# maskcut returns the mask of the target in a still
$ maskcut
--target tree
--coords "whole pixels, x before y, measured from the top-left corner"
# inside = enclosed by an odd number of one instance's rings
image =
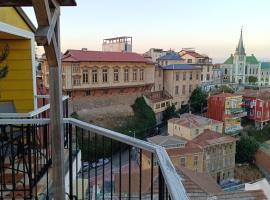
[[[234,93],[234,90],[230,87],[226,85],[222,85],[218,88],[217,93]]]
[[[8,45],[6,45],[1,53],[0,58],[0,80],[6,77],[8,73],[8,66],[6,62],[7,58],[9,54],[9,49]]]
[[[253,83],[253,84],[257,82],[258,81],[257,77],[253,76],[249,76],[248,79],[249,83]]]
[[[236,142],[236,162],[240,163],[244,163],[247,162],[252,163],[254,159],[255,154],[258,148],[259,148],[259,144],[255,139],[254,137],[250,136],[242,136],[240,140]]]
[[[165,111],[163,113],[163,121],[166,121],[174,117],[177,117],[176,109],[175,104],[170,105],[172,106],[167,107]]]
[[[202,112],[202,109],[207,106],[207,93],[206,93],[199,87],[197,87],[192,93],[190,97],[190,101],[189,99],[190,106],[193,112],[197,113]]]
[[[152,108],[148,106],[143,97],[138,97],[135,101],[135,103],[131,106],[133,110],[134,115],[126,118],[126,119],[123,123],[123,124],[118,127],[114,127],[116,128],[114,130],[124,134],[127,135],[132,136],[130,137],[136,136],[136,138],[144,138],[147,136],[149,136],[151,131],[155,130],[156,126],[156,119],[155,114],[152,109]]]

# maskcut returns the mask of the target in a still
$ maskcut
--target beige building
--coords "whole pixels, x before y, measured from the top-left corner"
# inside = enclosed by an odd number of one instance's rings
[[[203,149],[198,145],[192,141],[184,140],[186,139],[175,136],[153,136],[155,137],[148,138],[147,141],[161,146],[165,148],[173,163],[175,167],[184,167],[193,171],[202,172],[203,172]],[[143,152],[143,169],[146,169],[151,167],[151,154],[147,152]],[[156,163],[154,159],[154,161],[154,166]]]
[[[164,73],[163,68],[158,65],[156,65],[155,70],[155,80],[154,89],[153,87],[152,91],[162,91],[164,87]]]
[[[165,55],[158,58],[157,60],[158,64],[163,71],[161,72],[157,70],[155,76],[155,91],[159,91],[161,86],[163,85],[163,90],[169,93],[173,98],[172,104],[173,102],[178,110],[181,106],[187,104],[191,94],[195,88],[199,86],[201,82],[200,80],[201,74],[201,67],[196,65],[185,64],[185,61],[180,55],[173,51],[168,51]],[[161,76],[163,76],[163,82],[161,82]]]
[[[178,110],[182,105],[186,105],[188,103],[190,96],[194,89],[196,89],[200,84],[200,82],[201,68],[195,66],[184,64],[177,64],[173,65],[168,65],[163,67],[164,72],[164,90],[168,92],[173,98],[173,102]]]
[[[134,53],[92,51],[82,50],[68,50],[62,57],[63,90],[72,97],[93,96],[97,96],[109,94],[115,94],[150,91],[154,86],[155,67],[153,63],[147,60],[141,55]],[[49,74],[47,61],[43,58],[42,63],[42,75],[45,87],[48,88],[48,78]]]
[[[162,146],[166,149],[174,164],[176,166],[184,167],[194,171],[210,173],[219,184],[224,180],[234,177],[235,158],[236,146],[236,139],[230,136],[224,135],[222,133],[223,127],[223,123],[218,121],[190,114],[185,114],[180,116],[180,118],[174,118],[168,121],[168,136],[156,136],[148,139],[148,141]],[[144,167],[149,167],[150,158],[149,155],[144,155]]]
[[[211,119],[188,113],[184,113],[180,118],[175,118],[168,120],[168,134],[172,136],[174,135],[177,136],[186,138],[188,140],[192,140],[204,132],[204,130],[208,129],[216,132],[222,134],[223,128],[223,122],[218,121]]]
[[[172,105],[172,96],[170,96],[167,92],[163,91],[156,91],[158,92],[153,92],[145,93],[143,96],[147,104],[151,107],[154,112],[156,116],[157,123],[159,123],[162,121],[163,117],[163,111],[165,111],[168,107]]]
[[[197,53],[195,50],[196,49],[182,49],[179,53],[179,54],[183,60],[184,58],[184,63],[191,64],[193,64],[201,66],[202,71],[201,72],[201,82],[203,83],[212,82],[213,76],[213,68],[212,59],[210,58],[206,55]]]

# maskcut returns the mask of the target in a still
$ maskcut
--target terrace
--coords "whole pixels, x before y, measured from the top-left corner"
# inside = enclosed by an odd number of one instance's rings
[[[61,73],[60,30],[60,6],[75,6],[76,2],[72,0],[20,0],[0,0],[0,7],[8,7],[33,6],[36,15],[38,27],[35,33],[35,40],[38,45],[44,47],[49,67],[49,83],[50,87],[49,104],[29,113],[9,113],[1,114],[0,118],[0,199],[129,199],[188,199],[185,189],[165,149],[159,146],[109,130],[99,127],[68,117],[68,99],[62,98],[61,81],[62,77]],[[143,186],[146,177],[142,169],[142,150],[151,153],[151,165],[148,176],[150,181],[150,186],[147,191]],[[128,174],[128,182],[122,183],[123,173]],[[135,187],[131,181],[136,175],[138,180]],[[154,158],[157,162],[154,168]],[[158,179],[158,185],[154,184]],[[115,177],[117,173],[117,183]],[[124,186],[128,190],[123,190]]]

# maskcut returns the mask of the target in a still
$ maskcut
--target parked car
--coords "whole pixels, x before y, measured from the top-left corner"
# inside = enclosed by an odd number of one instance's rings
[[[104,164],[105,166],[108,162],[109,164],[109,159],[107,158],[103,158],[105,159],[99,159],[98,162],[96,162],[92,163],[92,166],[93,168],[102,166],[104,162]]]

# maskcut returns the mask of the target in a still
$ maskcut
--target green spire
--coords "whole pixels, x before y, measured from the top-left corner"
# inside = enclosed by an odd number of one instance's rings
[[[239,41],[238,45],[236,49],[236,52],[234,53],[241,55],[245,55],[245,49],[243,43],[243,39],[242,34],[243,28],[241,28],[241,32]]]

